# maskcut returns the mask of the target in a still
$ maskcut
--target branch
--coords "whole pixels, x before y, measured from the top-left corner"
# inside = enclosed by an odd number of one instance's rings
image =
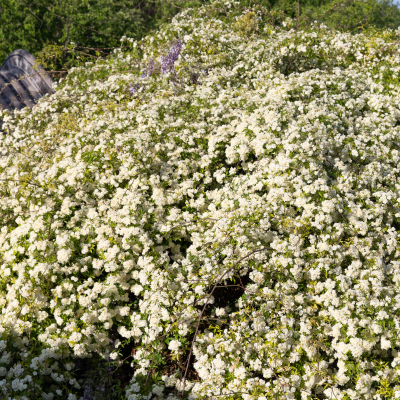
[[[194,336],[192,340],[190,349],[189,354],[187,358],[185,371],[183,383],[183,387],[181,391],[182,395],[185,388],[186,379],[188,371],[189,365],[189,361],[191,357],[193,350],[194,343],[199,330],[200,322],[210,299],[215,289],[220,283],[224,276],[231,271],[241,262],[247,258],[259,252],[266,251],[264,250],[270,249],[265,247],[260,249],[255,250],[244,256],[240,259],[230,268],[224,272],[214,285],[212,290],[208,296],[198,320]]]

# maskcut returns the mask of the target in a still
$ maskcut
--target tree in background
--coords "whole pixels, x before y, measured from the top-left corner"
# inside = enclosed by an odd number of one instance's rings
[[[280,11],[286,16],[297,19],[297,17],[302,25],[308,25],[316,20],[336,30],[357,33],[370,29],[375,30],[391,28],[389,29],[395,29],[400,26],[400,9],[394,4],[392,0],[260,0],[259,3],[267,7],[271,10]]]
[[[400,9],[390,0],[368,0],[364,1],[360,0],[336,0],[330,1],[310,0],[304,2],[303,7],[300,3],[301,10],[300,15],[304,20],[309,21],[317,20],[334,29],[356,33],[370,29],[395,29],[400,26]],[[296,1],[293,0],[291,10],[293,18],[298,15],[294,11]]]
[[[18,48],[23,48],[37,56],[44,50],[48,55],[61,45],[64,49],[54,66],[59,68],[71,66],[71,60],[68,56],[68,46],[71,42],[79,46],[94,48],[107,48],[120,46],[120,39],[124,35],[138,40],[151,30],[156,28],[167,21],[183,8],[201,5],[205,0],[179,0],[170,2],[165,0],[2,0],[0,4],[0,61],[5,59],[8,54]]]
[[[113,48],[121,45],[120,38],[124,36],[139,39],[169,20],[182,9],[199,6],[209,0],[3,0],[0,4],[0,63],[11,52],[18,48],[26,49],[39,58],[39,62],[48,70],[66,70],[90,58],[107,55]],[[285,16],[298,19],[298,27],[308,25],[315,20],[337,30],[356,32],[389,28],[396,29],[400,24],[400,9],[389,0],[239,0],[244,7],[250,8],[258,4],[265,6],[276,15],[280,15],[280,22]]]

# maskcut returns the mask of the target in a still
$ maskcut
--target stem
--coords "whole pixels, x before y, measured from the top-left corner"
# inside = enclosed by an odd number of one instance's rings
[[[297,31],[299,28],[299,24],[300,8],[300,0],[297,0]]]
[[[244,260],[256,253],[264,251],[270,248],[263,247],[259,249],[252,251],[238,260],[234,265],[224,272],[214,285],[204,305],[197,322],[196,328],[193,339],[192,338],[189,354],[187,358],[186,365],[183,382],[183,387],[181,393],[181,397],[183,397],[186,381],[189,365],[190,359],[192,354],[195,341],[198,333],[201,320],[210,299],[215,289],[219,284],[227,273],[231,271],[239,264]]]

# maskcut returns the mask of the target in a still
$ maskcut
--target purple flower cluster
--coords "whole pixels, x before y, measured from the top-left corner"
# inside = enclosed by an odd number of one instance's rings
[[[155,67],[155,63],[153,59],[149,59],[148,65],[147,66],[143,72],[142,71],[141,78],[143,78],[150,77],[154,71]],[[132,95],[138,91],[143,85],[144,88],[144,85],[138,84],[133,84],[135,85],[130,84],[129,89],[129,90],[131,94]]]
[[[141,77],[145,78],[146,77],[150,77],[154,71],[155,67],[155,63],[153,59],[149,59],[149,60],[148,64],[146,68],[141,75]]]
[[[131,94],[132,95],[138,91],[142,85],[138,84],[133,84],[135,85],[130,84],[129,86],[129,90]]]
[[[112,383],[111,378],[112,380],[111,372],[114,368],[110,365],[106,367],[106,375],[104,375],[104,369],[99,371],[93,370],[89,371],[89,379],[87,379],[84,387],[83,400],[106,400],[110,398],[107,394],[111,389]],[[98,382],[98,377],[97,373],[102,377],[102,381]]]
[[[169,72],[174,72],[174,82],[177,83],[177,78],[174,64],[179,57],[182,48],[183,42],[182,40],[178,40],[171,47],[166,55],[160,57],[160,70],[163,75]],[[149,59],[148,64],[142,73],[141,76],[142,79],[151,76],[155,70],[156,66],[154,59]],[[138,83],[136,84],[130,84],[129,89],[131,95],[138,92],[140,88],[144,87],[144,85]],[[194,84],[201,84],[198,80],[200,74],[193,74],[191,79]]]
[[[173,71],[175,71],[174,64],[177,60],[181,51],[183,42],[182,40],[178,40],[175,44],[175,45],[171,47],[166,56],[162,57],[161,58],[161,73],[164,74]]]

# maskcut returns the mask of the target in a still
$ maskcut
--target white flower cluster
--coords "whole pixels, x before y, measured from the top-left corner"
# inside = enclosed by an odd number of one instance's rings
[[[398,399],[400,391],[400,152],[399,31],[386,31],[378,38],[334,32],[318,26],[296,32],[288,19],[281,27],[268,26],[265,9],[256,9],[260,30],[244,38],[234,27],[242,12],[234,2],[214,2],[200,9],[181,12],[168,26],[132,46],[132,50],[71,71],[52,96],[43,98],[33,110],[23,109],[12,117],[0,112],[7,134],[0,140],[0,398],[8,399],[83,399],[83,386],[74,372],[79,364],[90,358],[111,360],[117,368],[125,368],[121,356],[130,356],[130,383],[125,386],[127,400],[177,399],[182,392],[187,399],[233,398],[248,400],[283,399]],[[146,77],[145,90],[130,94],[129,85],[138,80],[148,59],[157,59],[178,39],[184,42],[175,65],[178,80],[156,72]],[[192,80],[197,71],[205,71],[199,80]]]

